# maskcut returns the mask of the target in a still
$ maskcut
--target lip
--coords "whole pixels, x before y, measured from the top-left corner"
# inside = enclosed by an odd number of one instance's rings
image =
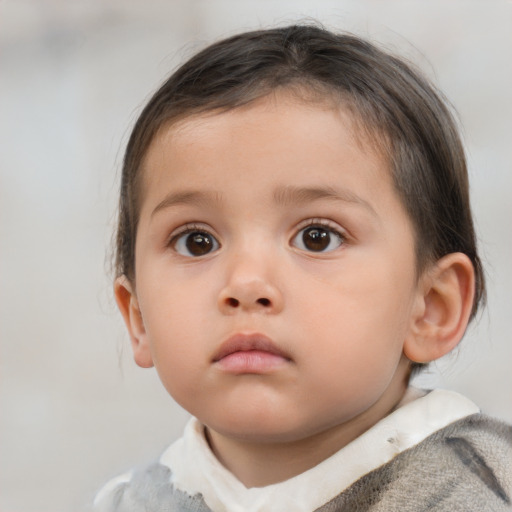
[[[217,365],[225,371],[236,374],[245,373],[265,373],[292,361],[290,356],[273,342],[269,337],[259,333],[243,334],[245,333],[239,333],[230,337],[224,341],[212,359],[212,362]]]

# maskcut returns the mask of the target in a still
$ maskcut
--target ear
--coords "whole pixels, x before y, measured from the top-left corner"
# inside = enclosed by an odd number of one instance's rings
[[[472,311],[475,285],[474,269],[470,259],[463,253],[451,253],[438,260],[433,267],[425,271],[419,282],[418,294],[413,313],[411,330],[404,343],[404,355],[413,362],[426,363],[440,358],[455,348],[464,335]]]
[[[129,333],[135,362],[141,367],[148,368],[153,366],[153,362],[148,339],[138,301],[134,290],[129,280],[123,275],[115,280],[114,287],[114,292],[117,304]]]

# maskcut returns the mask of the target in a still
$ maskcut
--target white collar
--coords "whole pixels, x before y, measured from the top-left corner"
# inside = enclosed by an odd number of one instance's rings
[[[161,457],[160,462],[172,469],[172,481],[175,487],[191,495],[201,493],[207,505],[215,512],[281,512],[286,509],[298,512],[309,512],[325,504],[365,474],[387,462],[401,452],[417,444],[436,431],[463,417],[479,412],[478,407],[460,394],[444,390],[434,390],[417,398],[418,391],[411,387],[397,409],[360,436],[330,457],[311,469],[288,480],[262,488],[247,488],[218,461],[210,449],[205,438],[203,425],[193,417],[187,425],[183,437],[170,446]]]

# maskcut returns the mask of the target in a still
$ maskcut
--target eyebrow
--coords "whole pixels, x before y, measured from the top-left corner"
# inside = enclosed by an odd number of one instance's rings
[[[321,187],[304,187],[286,186],[278,189],[274,192],[274,199],[276,203],[284,206],[297,205],[302,205],[314,201],[325,199],[329,199],[346,203],[351,203],[362,206],[374,215],[378,215],[370,203],[358,195],[351,191],[346,189],[337,189],[329,186]]]
[[[315,201],[326,199],[347,203],[351,203],[362,206],[374,215],[377,215],[371,204],[353,192],[345,189],[337,189],[329,186],[321,187],[305,187],[285,186],[277,189],[273,195],[274,202],[279,205],[286,206],[298,205],[299,206]],[[222,193],[211,191],[197,191],[185,191],[173,192],[167,195],[154,209],[151,214],[152,217],[161,210],[178,205],[187,205],[192,204],[210,206],[218,204],[222,202]]]
[[[222,201],[222,197],[220,193],[209,191],[181,191],[168,194],[152,211],[151,216],[152,217],[161,210],[177,205],[199,204],[200,205],[210,206],[213,204],[217,204]]]

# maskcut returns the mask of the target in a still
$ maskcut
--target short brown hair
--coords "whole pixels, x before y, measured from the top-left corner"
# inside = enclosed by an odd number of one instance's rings
[[[406,62],[353,35],[337,34],[317,26],[295,25],[286,27],[242,33],[211,45],[191,58],[173,73],[153,96],[141,113],[130,136],[123,163],[116,251],[116,273],[135,281],[135,245],[141,198],[141,169],[143,160],[154,137],[163,126],[186,116],[214,110],[229,110],[245,105],[280,88],[307,91],[317,97],[338,99],[348,108],[354,119],[379,145],[388,159],[396,189],[410,217],[415,230],[417,265],[420,272],[427,264],[453,252],[462,252],[470,258],[475,269],[476,285],[472,318],[485,298],[484,274],[478,254],[469,198],[469,189],[465,155],[455,121],[440,93],[425,77]]]

